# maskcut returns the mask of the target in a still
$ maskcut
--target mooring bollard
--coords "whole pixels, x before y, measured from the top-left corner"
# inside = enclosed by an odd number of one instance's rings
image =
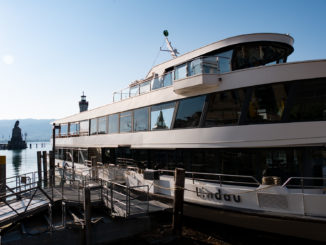
[[[185,174],[185,170],[180,168],[176,168],[175,171],[175,189],[174,193],[173,212],[173,219],[172,223],[173,233],[176,234],[181,235],[182,231],[183,210],[184,192]]]
[[[6,195],[6,156],[0,156],[0,196],[2,196]],[[1,198],[0,200],[1,201],[6,201]]]
[[[91,245],[91,207],[91,196],[90,189],[89,187],[85,187],[84,190],[84,210],[85,228],[85,237],[86,245]]]

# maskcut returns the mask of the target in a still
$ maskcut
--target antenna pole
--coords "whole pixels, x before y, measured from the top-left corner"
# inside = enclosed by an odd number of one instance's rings
[[[173,49],[172,45],[171,44],[168,39],[168,31],[166,30],[164,30],[163,33],[165,37],[165,39],[167,46],[168,50],[162,50],[164,49],[160,48],[161,51],[165,51],[170,52],[171,56],[174,58],[176,58],[178,53],[177,49]]]
[[[165,40],[168,48],[173,58],[176,58],[177,56],[176,52],[175,51],[172,46],[167,37],[165,37]]]

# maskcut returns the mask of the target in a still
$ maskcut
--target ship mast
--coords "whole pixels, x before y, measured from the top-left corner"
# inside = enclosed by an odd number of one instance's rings
[[[179,53],[177,50],[178,49],[174,49],[171,44],[172,43],[168,40],[168,36],[169,34],[167,30],[164,30],[163,33],[165,37],[165,39],[167,46],[168,50],[163,50],[160,46],[160,51],[165,51],[170,52],[171,56],[174,58],[176,58]]]

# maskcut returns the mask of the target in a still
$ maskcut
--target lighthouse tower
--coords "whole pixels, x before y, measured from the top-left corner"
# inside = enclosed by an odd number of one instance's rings
[[[80,112],[87,111],[88,109],[88,101],[86,101],[86,96],[84,95],[84,91],[81,97],[81,101],[80,99],[79,104]]]

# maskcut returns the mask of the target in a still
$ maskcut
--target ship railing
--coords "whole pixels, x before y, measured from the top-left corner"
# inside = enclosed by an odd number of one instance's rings
[[[261,184],[260,183],[256,178],[252,176],[242,175],[220,174],[211,173],[193,172],[186,172],[186,176],[188,176],[192,179],[193,183],[196,181],[203,181],[217,183],[221,186],[224,185],[241,185],[258,186]]]
[[[73,137],[88,136],[89,134],[89,132],[85,131],[87,132],[75,132],[63,133],[57,134],[56,133],[55,138],[62,138]]]
[[[195,181],[201,181],[205,182],[216,183],[220,185],[220,186],[225,185],[243,185],[254,186],[258,186],[261,184],[256,178],[252,176],[242,175],[220,174],[213,173],[195,172],[190,172],[186,171],[185,174],[186,178],[191,179],[194,185]],[[174,176],[175,171],[171,170],[156,170],[161,174],[165,174]]]
[[[292,189],[300,189],[301,191],[301,193],[305,193],[305,190],[321,190],[324,195],[326,192],[326,178],[324,177],[291,177],[287,179],[282,186],[283,187],[289,188]]]
[[[126,88],[123,89],[113,93],[113,102],[117,102],[126,99],[136,96],[161,88],[171,86],[173,83],[173,72],[168,72],[160,76],[153,76],[150,78],[139,81],[137,81]]]

